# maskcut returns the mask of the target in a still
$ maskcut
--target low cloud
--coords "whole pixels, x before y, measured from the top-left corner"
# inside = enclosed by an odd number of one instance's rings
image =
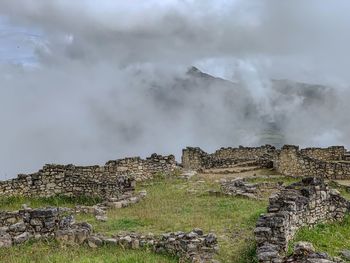
[[[207,150],[213,150],[221,146],[254,145],[264,142],[261,135],[267,131],[278,134],[282,141],[306,146],[336,144],[350,145],[350,139],[346,136],[350,131],[346,113],[350,110],[347,101],[350,97],[348,89],[349,77],[346,70],[350,60],[348,51],[350,21],[344,11],[350,3],[336,0],[333,4],[300,1],[286,2],[276,1],[161,1],[145,1],[141,4],[115,1],[48,1],[3,0],[0,4],[0,13],[12,28],[22,28],[21,38],[35,32],[29,46],[22,41],[18,48],[33,56],[29,67],[6,62],[1,65],[0,114],[1,124],[0,177],[13,177],[20,172],[34,171],[47,162],[90,164],[132,155],[146,156],[153,152],[180,155],[181,149],[188,145],[200,146]],[[8,41],[5,50],[15,57],[17,48],[7,48],[12,43],[19,43],[16,37]],[[192,65],[219,78],[214,79],[193,69],[188,72]]]

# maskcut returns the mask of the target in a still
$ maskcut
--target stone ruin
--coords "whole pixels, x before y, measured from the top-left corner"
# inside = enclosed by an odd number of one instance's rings
[[[56,195],[75,196],[84,196],[104,198],[116,197],[127,191],[132,191],[135,185],[135,181],[143,180],[152,178],[156,173],[172,173],[177,167],[174,155],[164,156],[153,154],[152,156],[144,160],[138,157],[122,159],[108,162],[103,166],[48,165],[45,165],[42,169],[35,173],[27,175],[22,174],[14,179],[0,182],[0,196],[24,196],[47,197]]]
[[[220,182],[221,187],[221,191],[224,195],[244,197],[252,199],[261,199],[266,195],[281,190],[284,182],[261,182],[253,183],[249,182],[250,179],[254,179],[257,177],[245,177],[247,178],[227,179],[222,179]],[[263,177],[258,177],[261,178]]]
[[[32,239],[44,239],[55,238],[59,243],[67,245],[86,244],[92,248],[96,248],[105,244],[113,245],[131,249],[148,248],[157,253],[169,254],[191,262],[210,262],[218,249],[216,236],[212,233],[204,234],[202,230],[196,229],[187,233],[183,232],[167,233],[157,236],[151,234],[145,235],[134,233],[128,233],[115,235],[108,237],[98,234],[94,234],[92,226],[87,223],[75,223],[74,218],[67,209],[55,208],[33,209],[27,208],[22,210],[9,212],[0,212],[0,248],[20,244]]]
[[[275,147],[268,145],[258,147],[244,147],[240,146],[239,148],[222,148],[211,154],[206,153],[201,149],[197,147],[188,147],[183,150],[182,157],[182,168],[189,170],[196,170],[216,168],[228,168],[236,166],[238,164],[245,163],[249,162],[249,165],[253,166],[254,165],[261,167],[271,168],[273,165],[272,160],[276,150]]]
[[[350,179],[350,153],[342,146],[333,146],[326,148],[309,148],[301,149],[297,146],[291,145],[286,145],[279,149],[269,145],[259,147],[254,147],[222,148],[210,154],[197,147],[188,147],[183,150],[182,159],[182,165],[183,169],[188,170],[200,171],[206,173],[206,170],[215,169],[233,168],[238,166],[255,166],[258,168],[273,168],[282,175],[306,177],[310,176],[331,179]],[[234,171],[229,172],[234,173]]]
[[[150,179],[158,173],[171,173],[179,168],[173,155],[163,156],[154,154],[145,160],[138,157],[110,161],[102,166],[46,165],[36,173],[20,176],[11,180],[0,182],[0,196],[24,196],[47,197],[56,195],[77,196],[86,196],[102,198],[102,202],[94,206],[78,206],[71,208],[24,209],[10,212],[0,212],[0,247],[6,247],[24,242],[33,238],[37,239],[54,237],[61,242],[79,244],[85,243],[92,247],[109,244],[130,248],[147,247],[158,253],[167,253],[192,262],[210,262],[217,249],[217,240],[214,234],[204,235],[201,230],[196,229],[188,233],[180,232],[164,234],[159,236],[130,233],[108,237],[93,233],[92,226],[86,223],[74,223],[72,213],[89,213],[95,215],[96,219],[106,221],[106,209],[124,207],[138,202],[147,195],[144,191],[134,194],[135,182]],[[284,188],[281,183],[250,183],[249,178],[221,181],[221,190],[224,194],[258,199],[266,193],[274,192],[267,213],[259,218],[255,232],[257,244],[257,253],[259,262],[266,263],[289,262],[338,262],[324,253],[316,253],[310,244],[304,243],[297,244],[293,253],[290,257],[285,256],[288,244],[300,227],[311,226],[321,222],[340,221],[349,210],[349,202],[340,196],[338,192],[331,190],[322,178],[333,179],[346,179],[350,177],[350,154],[344,147],[334,146],[327,148],[308,148],[299,150],[297,146],[285,145],[280,151],[269,145],[258,147],[221,148],[210,155],[199,148],[189,147],[183,150],[181,169],[185,170],[202,171],[208,169],[230,168],[239,165],[243,167],[255,166],[259,168],[273,168],[283,175],[306,178],[300,182]]]
[[[56,195],[77,196],[89,196],[107,199],[116,197],[134,189],[135,182],[152,178],[156,173],[171,173],[179,168],[173,155],[165,156],[154,154],[145,159],[137,157],[109,161],[103,166],[48,165],[46,165],[36,173],[26,175],[21,173],[17,178],[5,181],[0,181],[0,196],[12,196],[17,195],[26,196],[47,197]],[[311,176],[332,179],[345,179],[350,177],[350,154],[341,146],[334,146],[327,148],[308,148],[300,150],[297,146],[284,146],[281,150],[269,145],[258,147],[221,148],[210,155],[199,148],[188,147],[183,150],[181,167],[185,170],[202,170],[216,168],[228,168],[238,166],[255,166],[259,168],[274,168],[283,175],[292,176]]]
[[[48,208],[46,209],[25,209],[17,211],[10,211],[12,212],[4,211],[0,212],[0,247],[9,247],[15,244],[23,243],[32,238],[37,239],[47,237],[53,237],[56,231],[60,229],[66,228],[72,224],[72,217],[63,217],[64,211],[58,208]]]
[[[329,179],[350,179],[350,170],[349,153],[341,146],[334,146],[327,148],[308,148],[300,150],[298,146],[289,145],[285,145],[276,155],[274,162],[274,168],[283,175],[294,176],[308,176],[319,177]]]
[[[300,152],[302,155],[306,156],[323,161],[341,161],[344,159],[344,155],[347,153],[345,147],[343,146],[331,146],[327,148],[309,148],[301,149]]]
[[[275,195],[270,197],[270,203],[268,209],[268,213],[260,216],[255,231],[257,246],[257,255],[260,263],[294,262],[284,258],[288,247],[288,243],[294,236],[299,228],[306,226],[313,226],[318,223],[323,222],[341,221],[349,210],[350,204],[347,200],[340,196],[339,192],[330,188],[322,179],[309,177],[304,179],[300,182],[286,187]]]
[[[286,259],[286,263],[344,263],[344,261],[339,258],[334,258],[330,257],[327,253],[319,252],[317,252],[311,243],[301,241],[295,244],[292,255],[291,255]]]
[[[107,221],[107,209],[120,209],[139,202],[146,197],[147,193],[144,189],[138,193],[132,191],[123,193],[117,197],[112,197],[108,198],[101,203],[91,206],[76,205],[73,209],[65,208],[72,213],[77,214],[93,214],[98,221]]]

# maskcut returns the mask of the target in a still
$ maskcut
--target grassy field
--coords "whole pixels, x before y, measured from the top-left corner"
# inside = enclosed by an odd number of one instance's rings
[[[137,262],[144,263],[172,263],[179,262],[175,259],[164,255],[157,255],[147,251],[137,250],[122,250],[124,249],[108,246],[96,249],[92,249],[84,246],[66,247],[68,248],[62,247],[58,248],[59,244],[53,242],[30,242],[23,245],[10,248],[2,249],[0,251],[0,262],[7,263],[32,263],[36,262],[55,263],[101,263],[133,263]]]
[[[92,224],[96,232],[108,235],[126,231],[134,231],[147,234],[151,232],[156,234],[173,231],[189,231],[197,227],[201,228],[206,232],[214,232],[218,237],[220,250],[216,258],[222,262],[249,263],[256,262],[253,231],[255,227],[256,221],[260,214],[265,212],[268,203],[267,199],[260,201],[234,197],[218,196],[213,196],[208,193],[208,189],[219,189],[218,177],[202,176],[196,176],[188,181],[174,178],[162,178],[138,184],[137,190],[145,189],[148,193],[147,197],[139,203],[126,208],[108,211],[108,222],[97,222],[94,217],[89,215],[76,215],[77,221],[86,221]],[[0,262],[108,262],[177,262],[176,260],[168,257],[156,255],[150,252],[142,251],[127,251],[110,247],[105,247],[94,250],[87,248],[72,247],[57,249],[57,244],[54,242],[40,243],[29,243],[19,247],[0,250]],[[71,207],[77,204],[93,204],[99,201],[86,198],[75,199],[62,197],[29,199],[25,198],[14,198],[2,199],[0,208],[8,210],[21,208],[21,204],[25,203],[33,207],[41,207],[49,205]],[[340,242],[334,242],[334,250],[325,249],[327,242],[322,243],[322,239],[318,240],[317,234],[321,235],[329,227],[335,241],[342,231],[348,231],[341,238],[350,240],[350,218],[342,225],[338,226],[324,226],[318,230],[301,230],[296,240],[311,240],[319,249],[334,253],[338,249],[337,244],[347,244],[350,248],[350,243]],[[295,179],[277,177],[263,181],[282,181],[286,183],[293,183]],[[269,171],[258,171],[258,174],[269,174]],[[324,236],[329,238],[329,234]],[[315,241],[311,239],[315,236]]]
[[[253,231],[258,216],[265,211],[267,205],[267,201],[256,201],[240,198],[210,196],[206,190],[216,187],[212,181],[196,180],[187,181],[172,179],[165,179],[167,180],[154,181],[146,186],[140,186],[140,189],[146,189],[148,193],[147,199],[133,206],[118,210],[110,210],[108,214],[109,221],[105,222],[98,222],[93,217],[87,216],[80,216],[79,220],[85,220],[94,225],[97,232],[110,234],[125,230],[146,233],[150,232],[155,233],[161,233],[173,231],[189,231],[196,227],[202,228],[206,232],[212,231],[218,235],[220,248],[220,252],[217,258],[223,262],[232,262],[243,263],[254,262],[255,247],[253,239]]]
[[[303,228],[298,231],[297,235],[294,240],[290,244],[290,251],[295,242],[302,241],[307,241],[313,243],[317,251],[326,252],[333,256],[339,256],[340,251],[350,249],[350,216],[348,215],[342,222],[330,224],[319,224],[312,228]]]
[[[217,234],[221,251],[216,257],[223,262],[232,262],[243,263],[254,262],[255,248],[253,230],[258,216],[266,210],[267,201],[257,201],[240,198],[210,196],[207,191],[214,188],[218,189],[218,183],[210,179],[194,178],[188,181],[172,178],[160,178],[138,186],[138,190],[143,189],[147,190],[148,195],[142,202],[123,209],[108,211],[108,222],[97,222],[93,216],[85,215],[76,216],[77,221],[87,221],[93,225],[96,232],[111,234],[124,231],[135,231],[143,233],[151,232],[157,234],[172,231],[189,231],[196,227],[202,228],[206,232],[212,231]],[[139,252],[134,251],[129,253],[111,248],[104,248],[99,252],[87,249],[68,248],[62,251],[56,250],[54,244],[38,243],[34,245],[30,244],[24,245],[24,251],[21,246],[6,250],[0,250],[0,262],[61,262],[65,262],[65,258],[75,258],[75,262],[129,262],[128,257],[132,258],[130,262],[174,262],[167,258],[160,259],[151,253]],[[24,202],[32,207],[40,207],[48,205],[71,207],[78,203],[93,204],[96,200],[83,199],[79,200],[63,197],[30,199],[24,198],[11,198],[1,200],[1,209],[19,209]],[[49,254],[50,258],[44,261],[40,261]],[[113,257],[119,259],[113,261]],[[15,257],[17,261],[13,261]]]

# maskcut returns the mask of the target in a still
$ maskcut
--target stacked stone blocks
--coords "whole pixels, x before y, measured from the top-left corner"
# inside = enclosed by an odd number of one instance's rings
[[[103,198],[115,197],[127,191],[133,190],[135,186],[135,180],[144,180],[151,177],[157,173],[168,173],[173,172],[176,168],[176,164],[174,156],[162,156],[154,154],[152,156],[144,160],[138,157],[122,159],[108,162],[103,166],[86,166],[64,165],[45,165],[42,169],[35,173],[27,175],[23,174],[14,179],[0,182],[0,196],[24,196],[47,197],[56,195],[77,196],[89,196]]]
[[[288,246],[288,242],[293,238],[298,229],[304,226],[313,226],[318,223],[323,222],[341,221],[349,210],[349,202],[339,195],[337,191],[331,190],[323,180],[319,178],[304,178],[301,182],[290,185],[275,195],[270,198],[270,203],[268,209],[268,213],[260,216],[255,230],[255,234],[257,243],[257,253],[259,262],[266,263],[271,263],[284,262],[284,257]]]

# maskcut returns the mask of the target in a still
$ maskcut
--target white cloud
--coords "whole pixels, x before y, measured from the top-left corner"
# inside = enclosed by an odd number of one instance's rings
[[[198,145],[211,150],[223,145],[254,144],[267,121],[276,121],[281,125],[289,142],[301,144],[316,143],[323,139],[350,144],[345,135],[350,132],[346,114],[348,93],[347,89],[332,91],[314,88],[314,99],[306,100],[305,90],[294,89],[289,82],[282,82],[282,91],[275,88],[271,78],[286,78],[324,84],[347,84],[350,80],[347,70],[350,66],[349,39],[349,19],[346,11],[350,4],[346,1],[271,1],[251,0],[222,1],[134,1],[2,0],[0,4],[0,14],[7,16],[11,23],[9,31],[19,27],[27,32],[40,32],[41,40],[25,49],[28,54],[34,54],[41,67],[29,71],[10,65],[2,65],[0,76],[2,87],[0,91],[0,118],[4,127],[1,131],[0,167],[12,176],[16,172],[37,169],[44,162],[75,162],[86,163],[137,154],[145,154],[153,152],[178,153],[185,145]],[[231,86],[224,82],[209,82],[190,78],[184,73],[190,65],[196,65],[208,72],[241,83]],[[10,44],[20,42],[17,38],[0,45],[6,54],[19,54]],[[313,142],[316,133],[320,138]],[[330,140],[333,133],[337,140]]]

